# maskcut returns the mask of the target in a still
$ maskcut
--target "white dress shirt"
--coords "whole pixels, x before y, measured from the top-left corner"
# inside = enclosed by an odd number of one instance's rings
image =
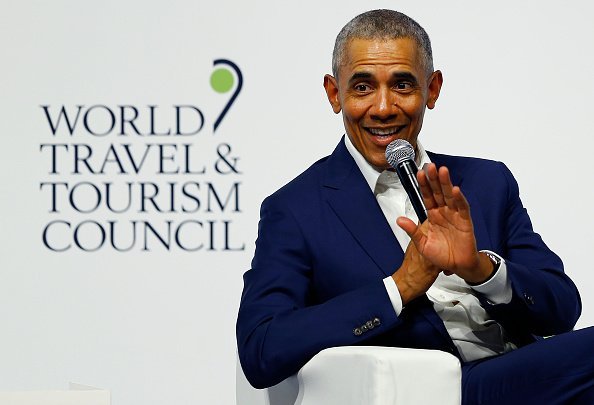
[[[472,286],[456,275],[446,276],[441,272],[426,294],[433,304],[464,361],[472,361],[513,350],[515,346],[507,340],[503,327],[493,320],[481,305],[475,293],[481,293],[491,302],[497,304],[511,302],[512,292],[505,261],[501,258],[501,264],[496,274],[483,284]],[[403,251],[405,252],[411,238],[395,223],[398,216],[405,216],[418,223],[418,219],[408,197],[395,172],[386,170],[379,172],[366,161],[347,136],[345,136],[345,144],[374,194],[387,220]],[[392,276],[384,278],[385,287],[397,315],[403,310],[402,299]],[[431,161],[421,144],[417,143],[418,155],[415,161],[420,168]]]

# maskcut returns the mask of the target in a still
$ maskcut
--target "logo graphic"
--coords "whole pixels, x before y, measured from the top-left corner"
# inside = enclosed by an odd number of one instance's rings
[[[171,105],[118,103],[114,105],[96,104],[40,105],[41,116],[47,123],[44,141],[39,144],[39,151],[43,155],[44,173],[39,183],[39,190],[43,195],[48,217],[41,233],[42,244],[53,253],[74,250],[88,252],[109,249],[120,252],[136,251],[149,252],[161,250],[220,252],[243,251],[246,245],[239,238],[234,222],[242,216],[241,204],[242,174],[239,163],[240,157],[230,143],[218,141],[212,143],[205,137],[199,135],[205,125],[205,115],[196,104],[175,104]],[[210,85],[216,94],[209,92],[207,101],[220,108],[212,134],[217,130],[238,97],[243,85],[243,77],[238,65],[226,59],[215,59],[210,77]]]
[[[220,67],[211,73],[210,82],[211,86],[217,93],[228,93],[235,87],[233,94],[216,120],[214,124],[214,133],[216,131],[232,105],[234,103],[242,88],[243,82],[243,77],[241,71],[237,65],[231,61],[226,59],[218,59],[214,61],[213,66],[225,65],[227,67]],[[228,69],[231,68],[235,74],[235,75]],[[237,83],[235,85],[235,79],[237,79]]]

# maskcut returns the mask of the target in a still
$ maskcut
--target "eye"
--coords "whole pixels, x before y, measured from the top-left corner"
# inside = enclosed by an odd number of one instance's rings
[[[395,87],[397,90],[406,91],[410,90],[413,88],[412,83],[408,82],[399,82],[397,83],[396,83]]]
[[[365,93],[370,91],[371,90],[371,86],[365,83],[359,83],[355,85],[354,86],[354,90],[361,93]]]

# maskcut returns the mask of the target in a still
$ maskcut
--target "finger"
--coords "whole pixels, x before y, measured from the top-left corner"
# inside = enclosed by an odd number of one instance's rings
[[[438,206],[442,206],[446,205],[439,177],[437,168],[435,164],[431,163],[427,168],[427,176],[429,185],[430,185],[433,197]]]
[[[416,231],[417,231],[418,225],[414,223],[411,219],[410,219],[406,217],[402,216],[397,218],[396,222],[399,227],[405,231],[408,235],[412,239]]]
[[[426,173],[423,169],[417,172],[417,180],[426,209],[429,210],[438,206],[436,202],[433,197],[433,193],[429,185]]]
[[[439,183],[444,200],[444,205],[445,205],[453,209],[457,209],[456,200],[453,193],[453,185],[450,178],[449,171],[445,166],[440,167],[438,175],[439,179]]]
[[[453,195],[455,201],[456,209],[463,219],[470,219],[470,207],[468,202],[458,186],[454,186],[452,191]]]

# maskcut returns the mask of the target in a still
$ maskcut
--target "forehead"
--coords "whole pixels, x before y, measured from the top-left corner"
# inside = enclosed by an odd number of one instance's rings
[[[419,72],[423,70],[420,54],[418,46],[414,40],[409,38],[387,39],[363,39],[355,38],[347,43],[345,51],[345,56],[343,64],[339,67],[339,71],[346,71],[347,74],[376,67],[392,67]]]

